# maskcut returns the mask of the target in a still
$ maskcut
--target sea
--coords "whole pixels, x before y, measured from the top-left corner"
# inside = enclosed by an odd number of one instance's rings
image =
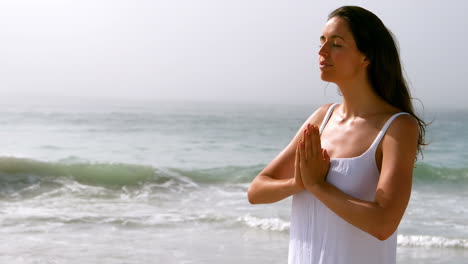
[[[268,205],[251,205],[247,199],[247,190],[252,180],[289,142],[317,105],[305,105],[262,103],[168,101],[74,98],[1,99],[0,107],[0,263],[71,263],[129,263],[287,263],[291,202],[290,198]],[[427,129],[427,145],[424,150],[424,157],[419,157],[415,168],[411,199],[398,230],[397,262],[407,264],[468,263],[468,109],[434,109],[427,106],[418,111],[430,125]]]

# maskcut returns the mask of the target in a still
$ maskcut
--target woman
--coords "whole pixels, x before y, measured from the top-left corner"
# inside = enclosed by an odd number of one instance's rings
[[[322,80],[337,84],[343,97],[343,103],[322,106],[311,115],[287,147],[256,176],[247,192],[250,203],[272,203],[293,195],[289,249],[289,263],[380,263],[396,263],[396,231],[410,198],[414,162],[424,143],[425,123],[415,115],[406,83],[403,77],[398,52],[391,34],[378,17],[363,8],[352,6],[344,6],[331,13],[320,38],[321,44],[318,54]]]

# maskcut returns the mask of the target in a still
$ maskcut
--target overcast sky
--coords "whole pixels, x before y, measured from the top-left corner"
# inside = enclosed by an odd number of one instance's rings
[[[322,1],[282,0],[36,0],[0,0],[0,95],[4,98],[15,96],[61,96],[142,98],[146,99],[251,101],[318,104],[339,100],[335,87],[320,81],[317,59],[319,39],[329,11],[346,4],[360,5],[377,14],[398,39],[403,64],[414,96],[422,100],[426,107],[466,105],[468,73],[468,19],[465,15],[468,8],[468,2],[461,0],[432,1],[414,0]]]

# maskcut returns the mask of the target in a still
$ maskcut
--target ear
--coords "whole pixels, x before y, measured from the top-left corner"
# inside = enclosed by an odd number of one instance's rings
[[[363,56],[362,63],[363,66],[366,67],[370,64],[370,60],[365,56]]]

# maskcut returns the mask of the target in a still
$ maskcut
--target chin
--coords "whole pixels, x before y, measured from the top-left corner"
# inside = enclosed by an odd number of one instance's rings
[[[325,81],[326,82],[334,82],[334,78],[331,76],[330,75],[330,74],[323,72],[321,72],[320,75],[321,80]]]

